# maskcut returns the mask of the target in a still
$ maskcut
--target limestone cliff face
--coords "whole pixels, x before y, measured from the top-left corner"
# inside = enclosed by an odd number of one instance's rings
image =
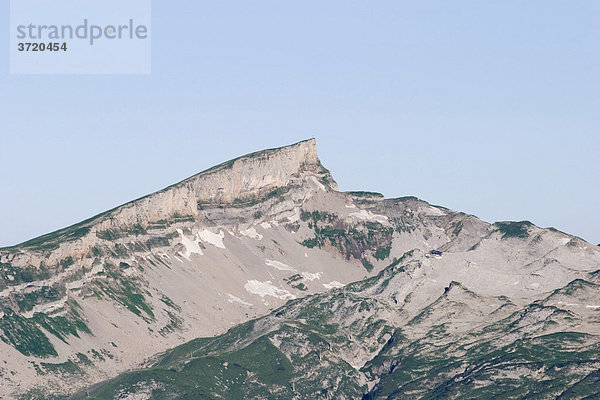
[[[144,223],[166,219],[175,214],[198,216],[198,203],[225,204],[240,200],[257,197],[277,188],[287,186],[292,178],[308,171],[316,173],[322,170],[317,155],[316,140],[310,139],[289,146],[253,153],[225,163],[196,175],[161,191],[120,207],[110,215],[110,225]]]
[[[327,170],[321,164],[317,156],[316,139],[308,139],[289,146],[265,150],[240,157],[209,169],[162,190],[126,204],[69,228],[43,236],[6,251],[0,250],[0,262],[10,262],[15,266],[31,266],[38,267],[43,263],[47,265],[56,264],[66,257],[81,258],[97,243],[97,233],[111,230],[126,230],[136,226],[146,228],[151,224],[176,218],[198,218],[200,204],[225,205],[263,197],[275,189],[288,186],[292,180],[315,176],[335,190],[337,186]],[[53,247],[45,245],[53,241],[58,245],[50,251],[35,251]],[[35,241],[36,246],[27,246]]]
[[[275,302],[327,289],[318,280],[322,277],[337,282],[356,280],[363,276],[365,270],[357,262],[349,268],[345,260],[332,258],[328,252],[318,252],[311,262],[325,265],[318,271],[304,271],[315,285],[293,287],[283,279],[295,268],[275,260],[286,252],[280,246],[293,247],[296,259],[306,263],[307,251],[294,236],[300,227],[300,208],[308,199],[340,195],[330,173],[319,162],[315,139],[310,139],[289,146],[252,153],[216,166],[157,192],[115,208],[77,224],[9,248],[0,249],[0,357],[13,360],[10,367],[19,373],[5,379],[0,367],[0,398],[30,385],[46,385],[46,377],[30,361],[57,364],[68,362],[80,364],[78,355],[82,350],[95,365],[104,377],[138,365],[140,353],[145,357],[196,336],[219,334],[232,324],[266,312]],[[84,382],[80,375],[75,383],[56,375],[51,378],[59,391]],[[273,290],[276,296],[269,301],[262,299]],[[251,295],[258,297],[254,299],[240,300]],[[134,350],[135,342],[142,346]],[[338,200],[343,208],[343,197]]]

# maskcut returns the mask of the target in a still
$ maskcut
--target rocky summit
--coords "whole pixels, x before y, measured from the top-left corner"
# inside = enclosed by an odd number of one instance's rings
[[[389,199],[372,192],[340,192],[331,174],[318,159],[315,139],[289,146],[257,152],[223,163],[167,188],[64,229],[0,251],[0,399],[426,399],[583,399],[600,398],[600,247],[554,229],[542,229],[526,221],[492,223],[411,197]]]

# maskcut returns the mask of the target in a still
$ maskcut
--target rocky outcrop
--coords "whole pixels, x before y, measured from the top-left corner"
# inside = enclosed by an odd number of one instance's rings
[[[521,303],[523,298],[540,299],[575,279],[588,279],[589,273],[600,269],[600,249],[564,233],[537,227],[527,222],[486,223],[473,216],[429,204],[414,197],[387,199],[378,193],[361,192],[340,193],[330,173],[320,164],[313,139],[285,147],[258,152],[221,164],[153,194],[131,202],[73,226],[0,251],[0,358],[7,360],[7,367],[0,366],[0,397],[35,387],[62,394],[144,364],[144,359],[195,338],[218,336],[237,324],[263,316],[291,299],[298,301],[308,295],[328,292],[357,281],[327,300],[324,296],[298,303],[288,319],[291,325],[279,331],[280,314],[275,313],[271,343],[279,348],[272,356],[307,357],[306,374],[313,375],[313,366],[330,352],[343,374],[338,374],[326,363],[319,366],[317,375],[334,381],[347,372],[354,376],[348,397],[355,398],[370,377],[357,371],[394,337],[394,330],[426,311],[436,315],[436,300],[442,293],[451,305],[456,303],[455,295],[468,302],[446,318],[465,310],[462,328],[482,317],[480,299]],[[560,302],[581,304],[592,313],[598,304],[594,297],[571,301],[567,289]],[[304,343],[295,350],[286,346],[302,336],[309,342],[317,331],[325,335],[313,343]],[[390,356],[381,363],[388,371],[397,361]],[[402,261],[405,254],[414,254],[411,266]],[[266,326],[261,321],[256,338],[262,337]],[[414,328],[414,341],[424,335]],[[464,297],[473,291],[481,297]],[[337,383],[326,390],[339,390]]]
[[[334,261],[318,271],[304,265],[302,269],[274,261],[284,251],[279,243],[287,240],[288,232],[299,228],[299,209],[302,203],[318,193],[333,193],[338,186],[318,159],[315,139],[311,139],[288,146],[253,153],[216,166],[157,192],[126,204],[75,225],[0,251],[0,340],[0,355],[14,360],[11,367],[16,372],[5,380],[6,388],[39,384],[41,377],[66,364],[79,373],[94,363],[97,376],[137,366],[139,354],[146,356],[181,340],[220,332],[235,323],[267,312],[272,303],[327,289],[318,280],[329,275],[330,281],[346,269],[342,283],[360,278],[364,271],[360,263],[349,269],[344,260]],[[309,277],[314,284],[285,283],[291,270]],[[52,375],[51,379],[59,389],[71,384],[68,378]],[[325,253],[312,258],[313,262],[332,257]],[[243,273],[243,268],[258,269],[258,273]],[[297,243],[298,258],[306,253]],[[271,292],[283,294],[266,301]],[[249,282],[255,282],[252,290],[245,289]],[[210,248],[215,246],[221,254],[214,254]],[[210,279],[202,274],[212,270]],[[0,389],[0,397],[10,392]],[[132,342],[128,337],[142,339]],[[253,295],[260,299],[246,298]]]
[[[127,204],[110,213],[107,219],[116,220],[119,225],[131,225],[137,223],[147,223],[169,218],[174,215],[187,215],[198,216],[198,203],[221,204],[231,204],[237,201],[260,197],[275,189],[287,186],[293,178],[308,172],[319,174],[327,173],[318,161],[316,142],[313,138],[290,146],[253,153],[227,162],[191,177],[161,191]]]
[[[261,151],[243,156],[216,166],[157,192],[128,203],[83,222],[56,232],[51,233],[14,247],[0,250],[0,262],[19,267],[31,266],[39,269],[41,265],[50,267],[69,257],[79,259],[85,256],[97,243],[98,233],[113,231],[126,231],[132,229],[144,229],[153,224],[177,220],[190,221],[198,218],[199,210],[208,205],[233,205],[251,200],[258,200],[279,188],[287,187],[293,180],[308,176],[314,176],[326,186],[337,190],[337,185],[328,171],[321,164],[317,156],[317,148],[315,139],[308,139],[289,146]]]

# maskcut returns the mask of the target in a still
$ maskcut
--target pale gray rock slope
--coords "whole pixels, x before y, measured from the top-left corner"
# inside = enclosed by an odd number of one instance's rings
[[[337,292],[343,285],[376,276],[410,251],[410,267],[384,285],[365,286],[360,295],[377,299],[379,316],[392,330],[418,316],[420,321],[409,325],[404,334],[416,338],[427,335],[434,321],[446,319],[455,332],[468,332],[493,317],[499,320],[536,300],[586,315],[574,330],[598,334],[599,299],[588,291],[577,297],[559,289],[600,269],[600,249],[576,237],[551,229],[542,229],[524,221],[489,224],[473,216],[432,205],[415,198],[384,199],[380,194],[364,192],[340,193],[334,180],[318,159],[314,139],[284,147],[258,152],[224,163],[153,194],[124,205],[76,225],[0,251],[0,358],[0,397],[10,397],[43,389],[45,395],[67,393],[130,369],[152,364],[154,355],[195,338],[220,335],[233,326],[264,315],[290,301],[318,293]],[[357,370],[371,362],[373,372],[379,368],[372,360],[385,343],[383,332],[369,340],[351,340],[337,355]],[[376,383],[371,372],[356,372],[357,382],[373,388]],[[461,305],[450,318],[448,302]],[[286,338],[277,336],[274,340],[283,344]],[[429,254],[431,250],[442,251],[442,255]],[[354,321],[350,312],[344,323]]]

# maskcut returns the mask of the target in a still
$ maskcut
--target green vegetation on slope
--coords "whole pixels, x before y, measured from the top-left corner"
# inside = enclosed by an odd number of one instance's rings
[[[499,231],[503,234],[501,239],[514,238],[527,238],[529,235],[528,228],[534,225],[528,221],[521,221],[519,222],[496,222],[495,224],[498,228]]]
[[[409,278],[409,272],[420,267],[420,262],[411,251],[393,262],[376,276],[327,293],[292,300],[269,315],[240,325],[218,337],[197,339],[168,351],[152,368],[127,373],[96,386],[90,392],[89,399],[113,399],[117,394],[152,393],[152,399],[234,399],[257,398],[281,399],[300,398],[427,399],[486,398],[558,398],[581,399],[600,395],[600,340],[596,336],[566,331],[555,332],[557,321],[573,317],[563,310],[537,302],[519,310],[506,297],[484,298],[453,281],[450,289],[431,304],[419,318],[406,319],[400,306],[377,295]],[[460,316],[479,315],[468,305],[492,302],[508,307],[503,317],[485,318],[472,330],[456,330],[452,323],[460,323]],[[562,295],[596,290],[590,282],[574,281],[554,294]],[[358,370],[340,356],[363,351],[370,360]],[[396,315],[399,326],[392,326],[383,315]],[[80,393],[72,399],[87,399],[87,393]],[[375,384],[370,391],[365,383],[369,378]],[[414,329],[426,329],[415,337]]]
[[[106,274],[113,280],[105,280],[97,279],[91,282],[94,286],[94,294],[100,298],[107,297],[126,307],[130,311],[137,316],[142,318],[148,322],[153,321],[155,318],[152,308],[146,300],[146,296],[150,296],[150,293],[142,289],[137,277],[127,277],[117,273],[112,265],[108,265]]]
[[[10,309],[4,309],[4,315],[0,320],[0,339],[4,342],[12,346],[24,355],[40,357],[44,358],[58,355],[54,347],[46,335],[41,328],[65,343],[68,343],[68,336],[80,337],[79,332],[81,332],[91,335],[92,333],[78,312],[78,304],[73,300],[69,300],[66,305],[68,310],[66,315],[56,316],[49,316],[43,313],[35,313],[32,318],[26,318]]]
[[[308,248],[329,246],[333,247],[347,259],[353,258],[361,261],[368,271],[372,270],[373,266],[364,256],[368,253],[378,260],[382,260],[389,257],[393,235],[393,228],[385,226],[377,222],[368,221],[351,225],[343,221],[335,214],[316,211],[310,212],[302,210],[300,216],[302,221],[307,222],[308,227],[314,230],[315,237],[304,240],[301,244]]]

